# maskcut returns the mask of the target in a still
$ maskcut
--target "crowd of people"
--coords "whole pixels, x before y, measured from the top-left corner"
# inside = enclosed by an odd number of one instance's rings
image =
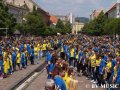
[[[86,79],[91,80],[92,83],[97,85],[98,87],[102,87],[102,85],[108,84],[108,88],[111,89],[113,89],[113,88],[110,87],[111,84],[117,84],[117,88],[113,90],[119,89],[118,90],[120,89],[120,47],[120,43],[119,39],[113,40],[114,39],[108,36],[100,36],[102,37],[96,36],[96,37],[84,35],[81,34],[81,35],[66,36],[62,41],[62,43],[60,47],[60,51],[58,51],[52,50],[51,55],[50,53],[51,57],[48,59],[47,60],[47,67],[46,65],[48,76],[48,81],[46,81],[46,90],[76,90],[77,88],[78,81],[77,81],[75,76],[77,70],[77,75],[81,77],[82,75],[86,76]]]
[[[6,78],[7,77],[11,75],[16,71],[24,69],[26,69],[28,65],[40,64],[39,63],[38,59],[39,60],[43,57],[48,53],[47,50],[47,49],[52,47],[56,45],[53,44],[56,44],[58,42],[57,39],[53,39],[53,37],[24,37],[22,36],[18,38],[14,37],[6,37],[8,38],[3,37],[1,38],[0,43],[0,79]]]
[[[119,88],[120,82],[120,43],[119,39],[113,40],[111,37],[107,36],[90,36],[81,34],[79,35],[69,35],[53,36],[43,37],[22,37],[16,40],[15,37],[2,38],[0,41],[0,79],[5,78],[10,75],[14,73],[17,69],[18,70],[26,69],[30,61],[31,66],[32,65],[37,64],[40,62],[38,60],[42,58],[44,55],[46,58],[46,64],[47,62],[46,68],[48,76],[47,75],[47,80],[45,84],[45,90],[77,90],[78,79],[77,81],[76,79],[76,75],[80,77],[84,75],[85,77],[86,75],[86,79],[91,80],[91,82],[99,86],[101,86],[107,83],[108,84],[118,84],[118,88]]]

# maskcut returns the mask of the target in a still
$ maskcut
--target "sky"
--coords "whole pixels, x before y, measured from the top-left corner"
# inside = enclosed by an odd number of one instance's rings
[[[89,16],[93,10],[97,9],[100,10],[100,9],[107,10],[118,0],[33,0],[36,1],[39,6],[43,9],[51,14],[56,15],[68,15],[70,12],[73,13],[74,16],[79,17],[77,16],[82,17],[89,17]]]

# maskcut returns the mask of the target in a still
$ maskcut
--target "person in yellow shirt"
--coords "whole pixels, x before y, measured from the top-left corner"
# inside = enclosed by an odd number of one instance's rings
[[[37,43],[34,47],[34,62],[35,64],[39,64],[38,61],[38,50]]]
[[[90,82],[95,82],[96,84],[96,77],[95,73],[96,65],[96,56],[95,52],[92,52],[92,55],[90,57],[91,65],[91,69],[92,81]]]
[[[19,69],[20,71],[21,69],[20,65],[21,61],[21,56],[19,51],[17,51],[16,63]]]
[[[37,45],[38,53],[38,61],[40,58],[40,45],[38,41]]]
[[[3,61],[4,71],[4,78],[6,78],[8,73],[8,70],[9,66],[8,65],[7,54],[3,57],[4,63]]]
[[[66,72],[65,73],[65,77],[64,75],[63,79],[65,82],[67,90],[69,90],[70,84],[72,78],[73,68],[71,67],[70,66]]]
[[[43,49],[41,50],[46,51],[47,45],[45,42],[43,45]]]
[[[97,82],[99,82],[99,67],[101,62],[101,58],[102,59],[100,54],[96,55],[96,70],[95,74],[96,76]]]
[[[73,66],[74,61],[73,63],[74,59],[74,47],[71,47],[70,51],[70,55],[69,64],[71,66]]]
[[[9,70],[8,68],[9,74],[12,74],[12,55],[11,51],[8,51],[8,60],[7,58],[9,65]]]

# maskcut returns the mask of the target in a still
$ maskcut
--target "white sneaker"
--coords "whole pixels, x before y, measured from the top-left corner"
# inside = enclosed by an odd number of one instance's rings
[[[94,80],[91,80],[91,82],[94,82]]]
[[[93,83],[96,84],[98,82],[94,81]]]

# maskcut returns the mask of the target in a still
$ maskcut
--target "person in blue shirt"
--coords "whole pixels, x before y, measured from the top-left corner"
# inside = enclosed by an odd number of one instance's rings
[[[66,61],[68,61],[70,59],[71,55],[70,54],[70,50],[67,51]]]
[[[12,60],[13,72],[16,71],[16,53],[17,52],[13,51],[12,56]]]
[[[3,76],[3,57],[1,52],[0,54],[0,77],[2,80]]]
[[[73,60],[74,64],[74,67],[78,66],[77,65],[76,55],[77,49],[74,45],[74,62]]]
[[[105,82],[104,81],[104,77],[103,76],[105,72],[104,73],[105,69],[105,60],[103,59],[104,57],[104,55],[101,55],[102,60],[101,60],[99,68],[99,77],[98,84],[100,87],[102,83],[103,85]]]
[[[35,47],[31,46],[30,53],[30,59],[32,66],[34,63],[34,48]]]
[[[52,56],[50,52],[51,51],[47,51],[46,56],[46,62],[51,61]]]
[[[78,53],[78,58],[77,67],[77,71],[79,74],[77,75],[81,75],[80,74],[82,63],[82,59],[83,53],[81,49]]]
[[[120,84],[120,66],[119,64],[117,71],[117,77],[116,82]]]
[[[108,60],[108,56],[105,54],[103,59],[105,60],[105,65],[106,65]],[[106,53],[108,53],[107,50]]]
[[[52,76],[54,80],[55,86],[55,90],[67,90],[65,82],[65,81],[61,78],[65,76],[64,75],[63,71],[60,67],[56,66],[55,66],[52,73]]]
[[[26,68],[25,63],[25,54],[23,49],[21,55],[21,60],[22,68],[26,69],[24,68]]]
[[[52,77],[51,75],[53,70],[55,66],[55,65],[52,61],[48,61],[47,69],[48,75],[48,77],[46,78],[51,79]]]

